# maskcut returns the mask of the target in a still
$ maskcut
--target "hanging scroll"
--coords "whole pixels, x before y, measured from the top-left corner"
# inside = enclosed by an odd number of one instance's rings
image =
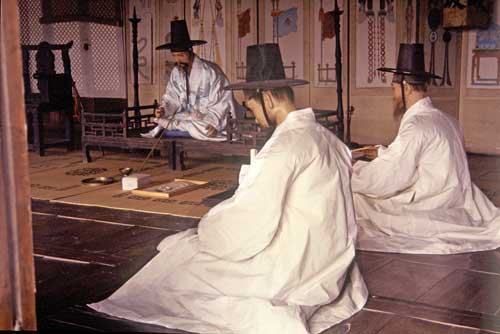
[[[396,12],[394,0],[357,0],[356,17],[357,24],[356,31],[356,88],[383,87],[389,87],[391,82],[390,76],[383,72],[377,71],[379,67],[395,66],[397,49],[396,40]]]
[[[334,0],[321,0],[315,1],[314,12],[311,16],[314,22],[314,85],[317,87],[330,87],[336,85],[335,60],[335,48],[336,38],[333,18]],[[343,25],[341,20],[340,28],[341,34],[340,38],[342,43],[345,26]],[[340,10],[344,10],[343,1],[339,1]],[[342,59],[346,60],[346,54],[345,52]]]
[[[233,43],[236,49],[234,53],[234,65],[235,81],[244,81],[246,73],[246,47],[256,43],[256,35],[255,28],[256,24],[255,9],[255,0],[236,0],[236,6],[234,6],[233,15],[233,34],[234,38]]]
[[[290,79],[303,79],[304,75],[304,52],[303,48],[304,42],[304,5],[302,0],[266,0],[265,5],[265,30],[266,32],[265,41],[269,43],[279,43],[284,64],[286,77]]]
[[[191,20],[190,37],[193,39],[204,40],[208,43],[194,48],[195,53],[202,58],[218,64],[225,73],[227,71],[226,66],[225,52],[226,48],[225,36],[226,32],[226,20],[225,16],[226,0],[191,0]]]

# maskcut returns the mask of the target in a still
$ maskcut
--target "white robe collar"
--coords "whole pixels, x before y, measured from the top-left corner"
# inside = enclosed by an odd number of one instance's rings
[[[194,57],[189,77],[191,83],[198,75],[196,74],[199,73],[200,70],[203,64],[199,57],[195,54],[194,53]]]
[[[195,97],[198,96],[198,93],[201,82],[203,76],[199,74],[202,73],[203,62],[195,53],[192,66],[189,76],[190,95]],[[191,105],[195,103],[195,101],[190,101]],[[188,99],[190,98],[189,96]]]
[[[306,108],[302,109],[296,110],[287,114],[285,119],[281,124],[276,127],[275,134],[289,130],[303,127],[307,125],[307,123],[314,123],[316,122],[314,113],[312,108]]]
[[[412,117],[423,111],[429,110],[431,109],[435,109],[429,96],[421,99],[412,105],[405,113],[402,118],[401,123],[402,124]]]

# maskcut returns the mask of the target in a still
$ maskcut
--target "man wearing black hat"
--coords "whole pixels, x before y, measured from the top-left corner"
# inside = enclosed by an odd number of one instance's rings
[[[433,76],[425,71],[423,44],[401,44],[399,52],[397,69],[383,68],[378,70],[394,73],[393,83],[394,115],[401,121],[397,138],[386,148],[378,148],[378,157],[369,163],[361,161],[356,163],[353,168],[352,187],[359,230],[358,237],[358,249],[391,252],[441,254],[488,250],[500,247],[500,212],[471,181],[464,144],[462,131],[457,121],[434,107],[426,92],[426,83]]]
[[[222,141],[226,139],[224,132],[228,113],[235,117],[235,103],[231,92],[224,91],[223,87],[229,83],[224,73],[217,64],[199,58],[192,50],[193,46],[205,44],[205,41],[190,39],[186,21],[182,20],[171,21],[171,42],[157,47],[158,50],[169,49],[176,63],[175,67],[171,73],[165,92],[162,98],[162,106],[155,120],[158,126],[148,133],[141,135],[145,137],[156,137],[164,129],[168,130],[167,135],[186,136],[201,140]]]
[[[247,49],[247,82],[228,86],[227,89],[244,89],[248,95],[248,105],[262,126],[276,126],[274,133],[257,155],[233,196],[210,210],[201,220],[198,227],[164,239],[158,247],[160,253],[138,273],[107,300],[90,306],[96,310],[137,321],[148,322],[199,333],[277,334],[317,334],[349,317],[361,309],[366,301],[368,292],[354,260],[356,227],[349,181],[351,156],[347,147],[329,131],[316,122],[312,108],[296,110],[290,86],[305,84],[305,80],[286,80],[278,44],[251,45]]]

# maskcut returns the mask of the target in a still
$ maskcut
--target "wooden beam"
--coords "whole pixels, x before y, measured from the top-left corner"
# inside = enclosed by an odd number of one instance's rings
[[[18,1],[0,1],[0,8],[0,237],[0,330],[36,330],[35,292],[30,197],[30,186],[28,170],[28,159],[25,112],[24,106],[23,83],[20,43]]]

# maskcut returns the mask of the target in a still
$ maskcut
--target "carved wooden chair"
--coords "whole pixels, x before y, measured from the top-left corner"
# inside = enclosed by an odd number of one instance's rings
[[[73,44],[72,40],[66,44],[50,44],[46,42],[42,42],[37,45],[22,45],[23,70],[25,93],[25,101],[28,125],[28,129],[29,147],[40,155],[44,155],[46,148],[57,145],[65,144],[70,151],[74,145],[74,128],[73,115],[74,105],[72,93],[73,80],[71,74],[71,67],[69,55],[69,50]],[[59,113],[64,120],[64,126],[65,130],[63,138],[49,138],[45,130],[44,121],[44,115],[54,112]],[[56,73],[55,64],[55,51],[60,52],[64,71],[61,73]],[[35,73],[31,73],[30,59],[34,52],[36,67]],[[37,91],[32,89],[31,78],[36,80]]]

